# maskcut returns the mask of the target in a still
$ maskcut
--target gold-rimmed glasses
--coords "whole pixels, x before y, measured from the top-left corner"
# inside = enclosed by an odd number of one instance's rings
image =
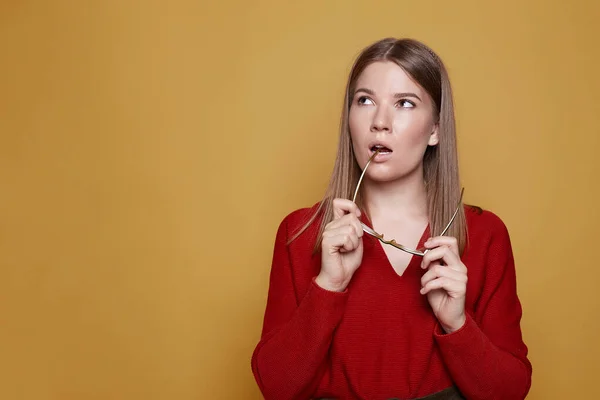
[[[394,239],[386,240],[383,235],[378,233],[373,229],[361,222],[361,225],[364,232],[376,238],[384,244],[390,245],[413,255],[424,256],[428,251],[428,249],[412,249],[396,242]],[[377,149],[370,158],[365,166],[357,184],[352,201],[356,204],[356,198],[363,178],[370,163],[379,152]],[[462,188],[461,193],[457,207],[449,222],[439,236],[443,236],[448,230],[457,216],[461,206],[464,192],[464,188]]]

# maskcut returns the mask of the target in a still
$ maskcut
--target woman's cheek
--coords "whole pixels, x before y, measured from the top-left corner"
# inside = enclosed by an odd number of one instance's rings
[[[403,137],[409,142],[414,143],[420,143],[423,139],[424,135],[429,134],[427,121],[421,118],[414,116],[410,115],[398,120],[394,127],[394,131],[398,133]]]

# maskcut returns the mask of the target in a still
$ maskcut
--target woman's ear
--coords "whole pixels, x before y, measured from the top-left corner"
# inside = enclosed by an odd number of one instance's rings
[[[439,123],[436,123],[432,132],[430,135],[428,143],[429,146],[434,146],[438,144],[439,142],[439,133],[438,135],[439,127]]]

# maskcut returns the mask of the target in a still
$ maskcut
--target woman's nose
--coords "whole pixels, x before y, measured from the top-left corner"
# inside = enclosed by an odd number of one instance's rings
[[[371,127],[371,131],[384,131],[391,132],[391,123],[389,115],[383,107],[379,107],[374,115]]]

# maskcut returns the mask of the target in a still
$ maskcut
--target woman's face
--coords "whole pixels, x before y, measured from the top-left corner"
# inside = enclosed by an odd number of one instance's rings
[[[403,69],[393,62],[386,61],[369,64],[359,77],[356,83],[349,114],[349,125],[355,157],[362,170],[377,147],[381,150],[371,163],[367,174],[373,181],[390,181],[408,176],[421,170],[423,157],[427,147],[438,144],[438,126],[434,118],[434,105],[428,93],[409,76]]]

